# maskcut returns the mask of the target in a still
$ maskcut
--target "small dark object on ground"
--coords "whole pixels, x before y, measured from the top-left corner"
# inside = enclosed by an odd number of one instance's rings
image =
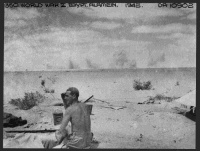
[[[99,141],[94,138],[93,137],[90,148],[93,149],[99,148],[98,147],[100,143]]]
[[[53,89],[48,89],[46,88],[44,89],[45,93],[55,93],[55,90]]]
[[[181,84],[177,81],[175,85],[175,86],[179,86]]]
[[[135,140],[138,141],[142,142],[143,135],[141,134],[140,133],[140,137]]]
[[[42,80],[41,83],[41,85],[45,87],[45,80]]]

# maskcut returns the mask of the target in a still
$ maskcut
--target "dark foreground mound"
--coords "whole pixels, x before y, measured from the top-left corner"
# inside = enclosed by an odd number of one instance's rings
[[[22,120],[21,117],[17,117],[9,113],[4,112],[3,119],[3,127],[12,127],[21,126],[27,124],[27,120]]]

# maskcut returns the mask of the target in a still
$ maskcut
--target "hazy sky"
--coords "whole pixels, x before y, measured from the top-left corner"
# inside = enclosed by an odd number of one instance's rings
[[[69,7],[63,7],[49,8],[45,7],[39,8],[5,8],[4,14],[5,18],[4,27],[4,71],[33,70],[53,70],[76,69],[88,69],[92,68],[96,69],[111,68],[146,68],[163,67],[196,67],[196,5],[194,4],[194,8],[159,8],[157,3],[148,4],[150,3],[141,4],[143,8],[128,8],[122,3],[115,7],[83,7],[79,8]]]

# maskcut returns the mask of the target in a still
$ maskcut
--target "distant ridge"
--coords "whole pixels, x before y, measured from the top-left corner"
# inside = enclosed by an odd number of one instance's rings
[[[60,71],[65,72],[91,72],[106,71],[123,71],[130,70],[128,71],[141,70],[185,70],[194,69],[195,71],[196,67],[180,67],[178,68],[131,68],[133,69],[129,68],[117,69],[116,68],[100,69],[74,69],[58,70],[44,70],[28,71],[3,71],[6,72],[43,72],[41,71],[46,72],[60,72],[58,71],[62,72]]]

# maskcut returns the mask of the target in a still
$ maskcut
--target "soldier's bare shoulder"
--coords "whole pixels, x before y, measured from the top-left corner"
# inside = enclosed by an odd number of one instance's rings
[[[71,113],[75,112],[75,111],[79,110],[80,106],[79,105],[81,104],[78,103],[76,104],[74,104],[70,106],[66,109],[66,112]]]
[[[65,114],[70,115],[76,110],[74,106],[70,106],[65,110]]]

